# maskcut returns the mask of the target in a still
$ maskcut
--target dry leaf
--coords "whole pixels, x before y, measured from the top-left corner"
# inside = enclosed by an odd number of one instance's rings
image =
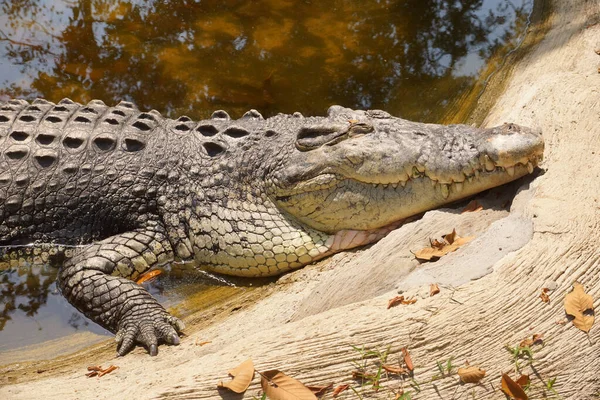
[[[408,374],[408,371],[404,368],[399,366],[389,365],[385,365],[385,364],[381,366],[384,370],[390,373],[397,374],[399,375]]]
[[[528,397],[520,386],[510,378],[507,374],[503,374],[501,380],[501,390],[508,396],[516,400],[528,400]]]
[[[352,379],[359,380],[357,379],[366,380],[373,380],[377,377],[373,374],[369,374],[365,372],[356,370],[352,371]]]
[[[110,373],[119,368],[119,367],[112,365],[106,369],[99,372],[98,371],[98,376],[99,378],[109,373]]]
[[[333,383],[328,384],[330,385],[324,386],[305,386],[318,397],[322,396],[329,390],[333,388]]]
[[[448,244],[444,241],[439,241],[436,239],[431,240],[430,238],[430,247],[440,250],[445,246]]]
[[[261,386],[263,391],[269,399],[274,400],[316,400],[317,398],[307,387],[297,380],[286,375],[278,370],[270,370],[261,374]]]
[[[87,370],[91,372],[84,374],[88,377],[92,377],[96,376],[101,377],[107,374],[112,372],[119,368],[116,366],[112,365],[104,370],[101,366],[89,366],[88,365]]]
[[[140,285],[145,282],[150,280],[155,277],[161,274],[163,272],[160,270],[151,270],[153,271],[149,271],[141,276],[137,279],[136,283]]]
[[[431,284],[430,287],[430,297],[431,297],[439,293],[440,293],[440,289],[438,285],[436,284]]]
[[[349,387],[349,385],[347,384],[343,384],[336,387],[333,392],[332,395],[333,398],[337,397],[340,393],[348,389]]]
[[[456,229],[453,229],[453,231],[451,233],[443,235],[442,237],[449,245],[453,244],[456,238],[458,238],[456,231]]]
[[[417,299],[415,298],[405,299],[403,295],[399,296],[397,296],[389,300],[388,303],[387,309],[394,307],[400,304],[407,305],[408,305],[416,303]]]
[[[459,368],[457,372],[460,378],[463,383],[478,383],[484,376],[485,378],[486,371],[480,368],[472,366],[465,367]]]
[[[535,344],[541,344],[543,341],[543,334],[534,334],[531,338],[527,338],[521,341],[519,345],[519,347],[523,348],[524,347],[530,347]]]
[[[247,389],[253,378],[255,370],[252,360],[248,359],[233,369],[227,372],[234,378],[230,381],[225,383],[222,381],[217,384],[217,388],[226,388],[236,393],[243,393]]]
[[[540,296],[539,296],[541,300],[545,303],[549,303],[550,301],[550,299],[547,293],[550,290],[547,288],[542,288],[542,290]]]
[[[401,348],[401,350],[404,356],[404,362],[406,365],[408,369],[408,370],[412,372],[414,370],[414,366],[410,355],[406,347]]]
[[[199,343],[197,340],[195,344],[198,346],[204,346],[204,345],[212,343],[211,341],[200,341]]]
[[[430,247],[424,248],[414,253],[415,257],[420,260],[427,261],[436,260],[449,253],[454,251],[474,239],[474,236],[466,237],[461,237],[456,234],[455,228],[450,234],[443,235],[444,242],[440,242],[436,240],[430,240]]]
[[[462,211],[461,214],[463,213],[470,212],[477,212],[482,210],[483,208],[483,206],[476,200],[471,200]]]
[[[573,324],[578,328],[587,333],[591,328],[594,322],[593,307],[593,299],[591,295],[585,293],[583,286],[575,281],[573,290],[565,296],[564,305],[566,313],[574,317]],[[591,314],[583,313],[591,309]]]
[[[530,380],[529,375],[523,374],[514,382],[516,383],[523,388],[523,387],[527,386],[530,382]]]

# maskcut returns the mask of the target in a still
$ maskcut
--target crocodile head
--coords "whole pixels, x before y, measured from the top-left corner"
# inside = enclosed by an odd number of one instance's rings
[[[333,233],[343,230],[373,230],[422,212],[514,180],[532,172],[542,158],[544,143],[540,133],[512,123],[488,129],[481,129],[463,125],[440,125],[417,123],[393,117],[383,111],[356,111],[335,106],[330,109],[327,117],[313,120],[314,124],[301,126],[293,142],[284,144],[279,156],[274,154],[278,167],[267,172],[267,190],[272,201],[303,224],[322,232]]]

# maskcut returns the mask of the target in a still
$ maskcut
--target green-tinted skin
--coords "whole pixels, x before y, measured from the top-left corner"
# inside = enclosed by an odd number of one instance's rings
[[[381,111],[356,111],[332,106],[326,117],[304,117],[299,114],[276,116],[265,120],[253,109],[234,122],[224,111],[215,112],[210,120],[194,122],[185,117],[170,121],[154,111],[141,112],[128,102],[110,108],[96,100],[84,106],[65,99],[56,105],[40,99],[30,103],[15,100],[0,104],[0,246],[31,244],[88,245],[69,249],[59,273],[59,287],[68,300],[91,319],[117,334],[119,355],[123,355],[139,342],[154,356],[160,341],[177,345],[183,324],[173,317],[140,286],[132,281],[151,269],[173,261],[190,261],[201,268],[225,274],[254,277],[280,274],[341,250],[376,241],[404,218],[523,176],[540,161],[544,145],[540,135],[513,124],[486,130],[461,125],[445,126],[408,122]],[[15,266],[23,256],[45,261],[49,253],[34,246],[5,252],[4,266]],[[63,248],[55,247],[51,252],[63,254]]]

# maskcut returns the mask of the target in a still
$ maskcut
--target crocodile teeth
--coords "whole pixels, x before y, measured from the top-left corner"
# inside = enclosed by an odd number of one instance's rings
[[[509,167],[507,167],[506,170],[509,176],[514,176],[515,171],[515,167],[513,166]]]
[[[387,189],[389,185],[390,184],[384,184],[382,185],[383,189]]]
[[[449,194],[449,185],[445,184],[440,184],[440,187],[442,195],[445,199],[448,198]]]
[[[406,186],[407,181],[401,181],[400,184],[403,188]]]
[[[397,189],[398,185],[398,183],[395,183],[391,184],[391,185],[393,189]]]
[[[532,173],[534,169],[533,164],[530,162],[527,163],[527,168],[529,173]]]
[[[461,193],[463,191],[464,187],[463,183],[461,182],[455,182],[454,185],[454,187],[456,191],[456,193]]]
[[[475,173],[475,178],[479,179],[480,175],[480,171],[477,169],[475,169],[474,175]]]
[[[486,171],[490,172],[494,170],[495,169],[495,165],[494,165],[493,161],[486,156],[485,159],[485,167]]]

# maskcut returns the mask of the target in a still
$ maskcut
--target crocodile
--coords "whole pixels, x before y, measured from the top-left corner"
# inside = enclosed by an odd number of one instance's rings
[[[90,319],[116,334],[117,355],[123,355],[139,344],[156,356],[159,344],[179,344],[183,322],[168,313],[135,279],[165,264],[180,261],[214,273],[251,277],[271,276],[295,269],[331,254],[377,241],[407,218],[513,180],[532,172],[542,158],[544,145],[541,133],[512,123],[487,129],[463,125],[442,125],[411,122],[378,110],[362,111],[332,105],[325,116],[305,117],[298,113],[277,115],[265,119],[254,109],[235,121],[224,110],[215,111],[210,118],[195,122],[186,116],[169,120],[156,111],[139,111],[132,103],[122,102],[112,108],[98,99],[83,105],[64,98],[57,104],[40,99],[34,101],[10,100],[0,104],[0,246],[74,246],[58,268],[58,287],[67,300]],[[9,266],[18,260],[4,257]]]

